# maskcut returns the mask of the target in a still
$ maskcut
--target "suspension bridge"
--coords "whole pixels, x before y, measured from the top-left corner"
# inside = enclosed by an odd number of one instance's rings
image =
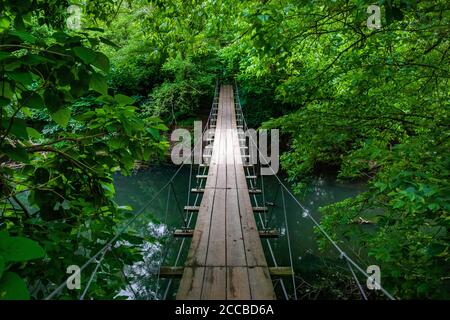
[[[363,299],[368,299],[356,273],[366,280],[370,275],[339,246],[292,193],[274,171],[273,174],[279,183],[284,219],[285,235],[287,239],[290,262],[290,266],[279,266],[269,239],[279,237],[278,230],[269,228],[267,214],[269,210],[266,206],[263,176],[257,174],[257,166],[248,161],[250,157],[250,144],[254,144],[260,155],[264,158],[255,141],[245,133],[248,128],[241,107],[237,85],[221,85],[217,83],[213,103],[203,133],[207,133],[205,141],[199,139],[193,147],[202,149],[203,163],[198,165],[196,175],[193,168],[193,153],[191,149],[186,159],[164,186],[118,230],[115,236],[106,243],[79,268],[81,273],[90,266],[93,268],[86,285],[80,296],[80,301],[86,296],[106,255],[111,254],[116,258],[113,247],[119,242],[121,237],[146,211],[150,205],[167,190],[167,197],[164,224],[166,224],[171,196],[175,198],[182,217],[183,226],[171,232],[171,240],[182,238],[174,264],[170,266],[162,265],[169,251],[163,248],[158,266],[155,288],[152,299],[166,299],[173,283],[173,278],[179,278],[180,282],[176,295],[178,300],[230,300],[234,299],[247,300],[269,300],[277,298],[273,283],[280,284],[282,294],[284,298],[297,300],[297,286],[294,272],[285,197],[290,197],[297,205],[304,218],[309,218],[345,262]],[[190,169],[187,204],[181,209],[172,183],[186,163],[190,163]],[[62,282],[45,299],[54,299],[66,288],[66,282]],[[137,296],[133,284],[128,282],[126,273],[122,272],[126,282],[126,289]],[[188,239],[191,239],[186,260],[179,266]],[[390,300],[396,299],[378,283],[380,291]],[[161,293],[160,278],[169,278],[166,288]],[[288,294],[286,278],[290,278],[293,294]],[[267,253],[263,249],[262,241],[266,242]],[[266,257],[266,253],[271,260],[270,267]],[[190,226],[196,217],[195,227]],[[261,182],[257,188],[258,177]]]
[[[217,103],[213,107],[213,115],[210,127],[214,129],[214,137],[207,146],[204,157],[208,168],[208,175],[198,175],[196,179],[207,179],[203,189],[197,188],[193,191],[204,193],[199,207],[186,206],[184,210],[196,212],[198,216],[194,230],[176,230],[176,236],[193,236],[178,292],[177,299],[274,299],[275,295],[267,264],[259,236],[273,236],[273,233],[259,233],[253,211],[266,211],[266,207],[252,207],[247,180],[255,177],[246,175],[244,168],[246,153],[245,138],[241,136],[243,126],[237,123],[232,85],[220,86],[220,93]]]

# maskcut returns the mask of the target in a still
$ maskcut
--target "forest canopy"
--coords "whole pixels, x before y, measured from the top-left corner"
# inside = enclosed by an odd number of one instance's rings
[[[450,3],[446,0],[254,1],[219,0],[197,1],[104,0],[100,1],[0,0],[0,299],[42,298],[66,278],[65,266],[83,263],[113,236],[118,226],[129,217],[129,207],[119,207],[114,200],[113,173],[131,174],[137,161],[154,163],[165,160],[169,145],[164,133],[170,128],[189,125],[209,108],[217,78],[224,83],[237,81],[245,114],[252,128],[280,128],[285,147],[281,164],[296,192],[301,195],[310,179],[324,171],[332,171],[339,180],[365,181],[367,189],[357,196],[323,207],[321,225],[338,242],[353,252],[359,261],[383,266],[383,285],[399,298],[449,298],[450,159],[449,150]],[[127,240],[130,245],[113,247],[122,264],[112,257],[105,258],[110,274],[119,273],[123,265],[140,259],[139,245],[147,241],[130,230]],[[90,294],[94,298],[113,298],[124,279],[101,276]],[[380,6],[380,27],[368,27],[369,5]],[[370,231],[352,222],[360,217],[374,221],[376,228]],[[35,295],[32,288],[42,285],[47,289]],[[323,249],[328,242],[318,236]],[[358,248],[364,248],[367,254],[358,255]],[[68,291],[63,298],[77,298]],[[75,5],[81,14],[67,8]]]

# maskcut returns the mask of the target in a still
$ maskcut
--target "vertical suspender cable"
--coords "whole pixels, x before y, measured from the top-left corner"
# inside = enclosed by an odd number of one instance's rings
[[[364,300],[368,300],[368,299],[363,288],[362,287],[358,279],[351,266],[351,265],[347,259],[346,260],[347,264],[353,276],[357,286]]]
[[[155,292],[155,296],[157,297],[159,290],[160,271],[164,256],[161,251],[160,263],[159,261],[159,263],[157,275],[157,279]],[[171,189],[169,187],[168,189],[168,193],[166,203],[164,223],[165,226],[167,226],[167,220],[169,208],[170,200]]]
[[[109,247],[105,248],[100,258],[97,263],[96,267],[95,268],[91,275],[91,276],[87,284],[85,289],[80,297],[79,301],[80,300],[84,300],[84,298],[99,268],[104,258],[106,253],[109,249]]]
[[[283,207],[285,222],[286,232],[288,247],[290,261],[291,271],[292,281],[294,293],[295,300],[297,300],[297,296],[294,270],[293,266],[293,262],[291,246],[289,230],[287,217],[286,206],[285,198],[283,190],[282,191],[282,197]]]

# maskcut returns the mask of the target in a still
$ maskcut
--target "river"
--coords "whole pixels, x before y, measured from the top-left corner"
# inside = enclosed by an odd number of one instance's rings
[[[132,267],[126,269],[126,273],[129,277],[129,286],[119,294],[125,297],[136,299],[174,299],[178,285],[178,280],[173,280],[167,291],[169,279],[158,279],[157,274],[158,266],[163,255],[163,265],[173,265],[177,258],[182,240],[167,237],[168,231],[180,227],[182,223],[182,217],[178,208],[182,208],[187,202],[190,169],[188,165],[182,169],[174,179],[170,196],[167,189],[161,192],[157,198],[148,206],[149,200],[156,195],[178,169],[178,167],[161,165],[138,171],[130,176],[116,175],[115,180],[116,200],[119,205],[127,205],[133,207],[133,213],[140,211],[144,207],[148,205],[132,226],[131,230],[149,239],[144,248],[144,261],[137,263]],[[325,257],[338,260],[334,252],[323,252],[318,250],[312,221],[304,215],[302,211],[292,198],[285,193],[287,220],[290,237],[293,263],[295,272],[299,274],[314,271],[315,262]],[[319,207],[329,204],[354,196],[364,190],[364,183],[350,183],[338,182],[335,178],[327,176],[317,178],[307,186],[305,193],[298,199],[307,209],[314,218],[320,221]],[[277,239],[271,239],[270,244],[273,250],[275,258],[279,266],[289,266],[290,262],[281,192],[276,178],[272,176],[265,176],[264,180],[265,200],[270,209],[268,215],[270,228],[279,228],[281,236]],[[182,265],[186,256],[190,241],[185,239],[184,248],[180,253],[178,265]],[[269,266],[274,264],[266,240],[262,240]],[[286,290],[292,292],[289,280],[284,279]],[[281,299],[283,293],[281,286],[277,286],[277,294]],[[191,205],[195,196],[191,194]]]

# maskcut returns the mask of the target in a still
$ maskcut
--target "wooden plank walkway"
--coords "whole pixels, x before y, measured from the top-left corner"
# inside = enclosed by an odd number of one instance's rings
[[[232,85],[222,85],[220,90],[217,119],[211,160],[207,179],[190,248],[177,295],[177,299],[204,300],[221,299],[255,299],[259,300],[276,298],[255,220],[246,180],[237,131],[233,92]]]

